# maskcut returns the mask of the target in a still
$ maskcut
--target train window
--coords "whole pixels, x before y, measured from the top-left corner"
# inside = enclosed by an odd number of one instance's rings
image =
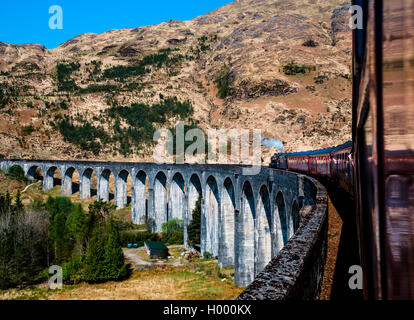
[[[397,200],[403,198],[402,192],[403,194],[402,185],[398,176],[390,176],[387,180],[388,193],[387,191],[388,197],[386,198],[390,198],[392,200]]]

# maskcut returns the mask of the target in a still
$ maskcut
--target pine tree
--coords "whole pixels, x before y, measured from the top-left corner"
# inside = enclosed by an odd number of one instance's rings
[[[9,192],[7,190],[5,200],[5,207],[8,212],[11,208],[11,197]]]
[[[19,189],[18,188],[17,193],[15,199],[15,203],[13,209],[14,212],[18,213],[22,212],[24,207],[22,202],[21,199],[21,194]]]
[[[52,221],[51,221],[49,233],[49,238],[52,244],[54,251],[54,259],[55,263],[59,264],[67,261],[71,254],[70,250],[70,246],[68,236],[68,230],[66,226],[66,217],[64,213],[58,212],[54,217]]]
[[[69,233],[69,240],[71,247],[72,254],[78,257],[82,257],[85,251],[84,248],[85,247],[84,234],[86,227],[87,222],[87,218],[85,213],[82,208],[82,204],[76,204],[73,210],[68,217],[66,222],[67,226],[67,229]]]
[[[125,262],[123,252],[120,244],[118,231],[115,226],[111,219],[108,224],[108,236],[107,241],[105,245],[105,275],[106,279],[111,280],[115,280],[119,278]]]
[[[201,194],[200,194],[193,210],[192,215],[192,219],[188,226],[187,231],[188,229],[188,238],[191,245],[200,244],[201,228]]]
[[[79,238],[86,224],[86,215],[82,208],[82,205],[78,203],[79,204],[76,204],[73,210],[70,214],[67,220],[67,223],[69,231],[72,237],[75,239]]]
[[[0,197],[0,217],[7,212],[6,209],[6,201],[4,195],[1,194]]]
[[[101,282],[106,280],[105,273],[105,243],[103,238],[101,232],[100,228],[96,227],[93,232],[93,236],[92,237],[87,251],[87,255],[85,260],[83,276],[85,280],[91,283]]]

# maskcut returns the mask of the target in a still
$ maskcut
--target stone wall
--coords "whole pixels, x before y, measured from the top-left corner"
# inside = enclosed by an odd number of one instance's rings
[[[314,205],[304,207],[301,211],[303,217],[300,227],[284,248],[280,251],[278,255],[272,259],[262,272],[257,275],[255,279],[237,299],[240,300],[311,300],[319,299],[322,282],[322,277],[326,260],[327,246],[327,230],[328,224],[327,213],[327,193],[323,186],[315,180],[310,178],[305,178],[304,190],[305,194],[312,195],[316,201]]]

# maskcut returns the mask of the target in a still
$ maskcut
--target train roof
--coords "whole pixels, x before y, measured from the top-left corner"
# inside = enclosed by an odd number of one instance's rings
[[[352,141],[349,141],[345,143],[335,147],[331,147],[322,149],[306,151],[290,153],[280,153],[277,155],[282,156],[299,156],[312,155],[316,155],[327,154],[336,151],[346,148],[352,147]]]
[[[342,149],[349,148],[353,146],[353,142],[352,141],[348,141],[344,143],[335,147],[334,146],[332,151],[334,152]]]

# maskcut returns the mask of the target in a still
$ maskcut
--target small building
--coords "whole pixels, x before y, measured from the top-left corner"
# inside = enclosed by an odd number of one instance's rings
[[[151,257],[149,258],[155,258],[166,259],[169,255],[168,248],[161,242],[145,241],[144,244],[145,249],[146,253]]]

